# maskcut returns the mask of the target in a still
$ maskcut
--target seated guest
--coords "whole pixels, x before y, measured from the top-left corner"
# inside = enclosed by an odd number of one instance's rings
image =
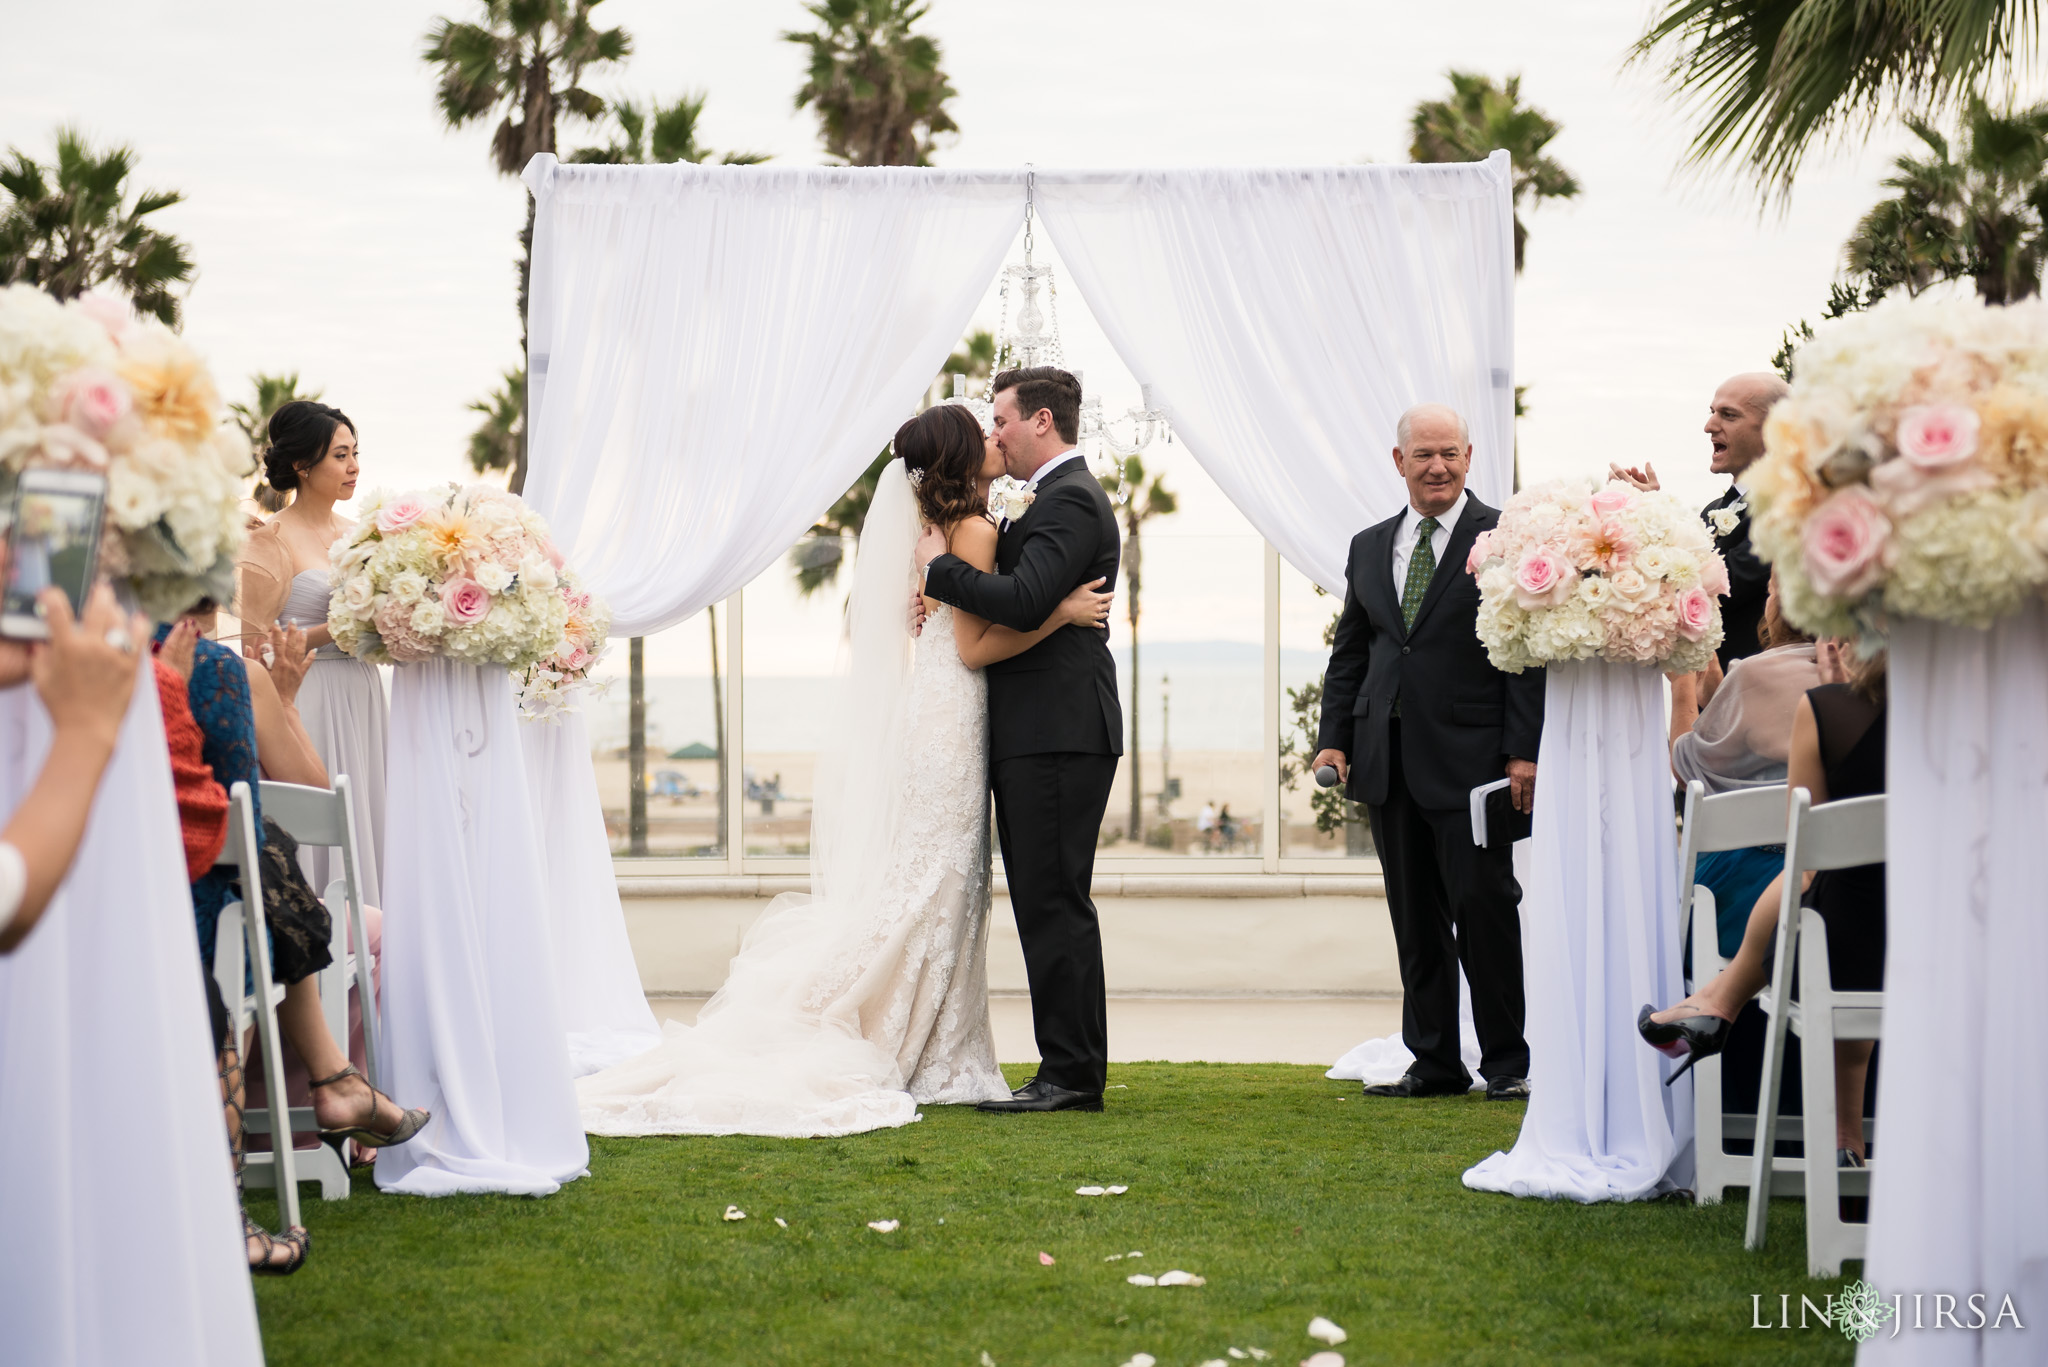
[[[106,585],[95,587],[76,625],[63,591],[49,588],[38,597],[51,633],[48,643],[0,642],[0,689],[31,680],[50,717],[53,736],[38,777],[0,834],[0,954],[13,953],[33,930],[75,859],[99,783],[111,756],[137,680],[135,649],[148,633],[145,618],[125,619]]]
[[[1806,788],[1815,804],[1885,792],[1886,672],[1884,656],[1844,663],[1845,646],[1823,641],[1817,648],[1818,671],[1824,682],[1801,698],[1795,710],[1786,781],[1793,789]],[[1755,902],[1741,946],[1727,968],[1687,999],[1661,1012],[1645,1005],[1637,1023],[1644,1040],[1673,1057],[1686,1057],[1685,1066],[1722,1051],[1737,1013],[1768,984],[1783,878],[1782,872]],[[1826,923],[1830,979],[1836,989],[1854,991],[1881,990],[1885,949],[1885,869],[1881,863],[1808,874],[1802,904],[1816,909]],[[1865,1154],[1861,1120],[1872,1041],[1839,1040],[1835,1043],[1838,1163],[1862,1167]]]
[[[1784,783],[1796,707],[1805,694],[1819,684],[1814,644],[1782,617],[1776,575],[1772,575],[1759,632],[1763,653],[1736,661],[1709,702],[1698,697],[1704,681],[1700,674],[1673,675],[1670,743],[1672,770],[1681,783],[1703,782],[1708,796]],[[1714,893],[1719,957],[1732,959],[1740,946],[1752,906],[1783,865],[1783,845],[1700,853],[1694,880]]]

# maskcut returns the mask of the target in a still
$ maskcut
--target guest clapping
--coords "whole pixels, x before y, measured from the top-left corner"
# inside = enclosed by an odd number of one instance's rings
[[[149,632],[146,620],[121,613],[108,586],[96,586],[76,623],[64,593],[48,588],[38,598],[51,634],[47,643],[0,642],[0,689],[31,681],[51,719],[53,739],[37,778],[0,835],[0,953],[12,953],[36,926],[75,858],[100,780],[111,757],[139,675],[137,649]]]
[[[1797,703],[1789,749],[1787,784],[1808,790],[1814,804],[1885,792],[1886,674],[1884,656],[1854,661],[1841,643],[1821,642],[1816,651],[1820,684]],[[1644,1039],[1665,1053],[1691,1061],[1721,1052],[1737,1013],[1769,983],[1769,953],[1776,934],[1783,877],[1782,872],[1754,903],[1740,948],[1727,968],[1685,1000],[1661,1012],[1644,1006],[1637,1025]],[[1884,865],[1874,864],[1811,874],[1802,899],[1826,921],[1830,980],[1837,990],[1880,990],[1884,968],[1886,901]],[[1836,1041],[1838,1162],[1861,1167],[1865,1152],[1861,1121],[1872,1041]]]
[[[1751,517],[1742,475],[1764,452],[1763,428],[1770,409],[1790,391],[1784,380],[1771,372],[1736,374],[1721,385],[1713,397],[1704,431],[1711,445],[1710,470],[1731,477],[1730,489],[1703,510],[1729,574],[1730,589],[1721,602],[1725,638],[1716,656],[1724,673],[1734,661],[1759,652],[1758,631],[1767,592],[1768,568],[1755,554],[1750,539]],[[1642,468],[1611,467],[1611,475],[1645,491],[1660,487],[1654,468],[1646,462]]]

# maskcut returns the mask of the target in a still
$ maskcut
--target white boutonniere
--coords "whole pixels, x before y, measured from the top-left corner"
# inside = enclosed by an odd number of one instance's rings
[[[1013,522],[1021,518],[1035,501],[1036,493],[1012,477],[1006,476],[991,484],[991,511],[996,513],[1004,523]]]
[[[1715,529],[1717,536],[1725,537],[1733,533],[1739,525],[1742,514],[1747,511],[1747,504],[1745,499],[1728,506],[1712,510],[1708,515],[1709,520]]]

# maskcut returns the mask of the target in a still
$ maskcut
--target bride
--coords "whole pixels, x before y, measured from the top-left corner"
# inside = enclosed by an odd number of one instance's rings
[[[998,531],[987,514],[989,483],[1004,472],[1003,456],[964,407],[942,403],[901,427],[863,528],[848,611],[847,661],[817,777],[812,836],[813,894],[779,896],[749,931],[723,985],[689,1027],[670,1021],[656,1049],[577,1081],[583,1123],[595,1135],[744,1134],[790,1137],[841,1135],[910,1123],[920,1103],[969,1104],[1011,1095],[995,1061],[986,989],[986,945],[990,892],[986,687],[980,668],[1024,651],[1066,624],[1101,625],[1113,599],[1093,583],[1075,589],[1035,633],[1017,633],[927,599],[925,627],[913,641],[904,622],[914,543],[924,523],[946,532],[949,551],[983,570],[993,569]]]

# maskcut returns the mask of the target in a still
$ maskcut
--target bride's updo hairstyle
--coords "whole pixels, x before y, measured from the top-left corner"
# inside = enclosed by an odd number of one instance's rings
[[[911,479],[920,513],[924,522],[945,530],[970,517],[987,515],[987,502],[976,482],[985,457],[984,437],[979,424],[965,407],[950,402],[933,406],[898,429],[892,445]]]
[[[357,432],[353,422],[337,408],[308,400],[294,400],[280,406],[272,415],[267,426],[269,441],[263,456],[264,478],[270,489],[283,493],[297,489],[302,473],[311,469],[325,458],[337,426],[346,426],[352,434]]]

